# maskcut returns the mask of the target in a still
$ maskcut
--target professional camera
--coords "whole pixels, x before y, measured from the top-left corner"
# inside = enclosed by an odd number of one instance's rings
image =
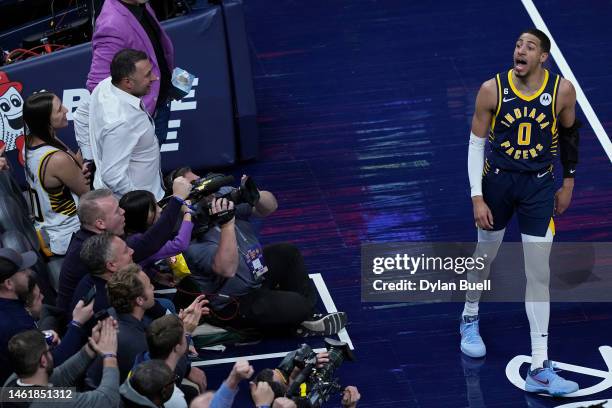
[[[335,393],[340,393],[342,388],[337,379],[332,377],[334,372],[345,360],[354,361],[354,356],[347,343],[327,338],[325,342],[329,355],[329,362],[322,367],[317,368],[316,354],[308,345],[304,344],[298,349],[288,354],[281,362],[277,369],[288,379],[295,366],[302,369],[286,391],[286,396],[294,401],[298,407],[319,408]]]
[[[188,197],[194,203],[199,202],[208,196],[214,193],[217,198],[226,198],[231,201],[236,205],[243,203],[249,203],[252,207],[256,205],[259,199],[259,192],[256,184],[251,177],[247,176],[243,183],[238,187],[225,194],[219,195],[217,194],[222,187],[231,186],[235,180],[234,176],[213,173],[209,173],[204,177],[198,179],[192,182],[193,187]]]
[[[206,198],[212,194],[217,198],[224,198],[234,203],[234,206],[244,203],[254,206],[258,203],[260,196],[257,186],[253,179],[247,176],[237,188],[228,188],[233,184],[235,180],[233,176],[213,173],[209,173],[204,177],[198,179],[192,182],[193,187],[187,199],[191,200],[194,211],[193,219],[196,226],[194,229],[194,235],[199,235],[207,231],[213,224],[222,224],[230,220],[234,215],[234,210],[225,211],[211,215],[211,205]]]

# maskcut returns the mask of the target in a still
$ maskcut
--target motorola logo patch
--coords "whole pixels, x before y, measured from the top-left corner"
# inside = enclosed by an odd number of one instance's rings
[[[544,93],[540,96],[539,100],[540,102],[543,106],[547,106],[550,105],[552,102],[552,98],[550,94],[548,93]]]

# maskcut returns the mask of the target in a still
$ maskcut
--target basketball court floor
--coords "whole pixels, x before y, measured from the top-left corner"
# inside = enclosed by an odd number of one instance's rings
[[[420,305],[361,302],[360,249],[363,243],[408,242],[468,242],[476,240],[467,175],[467,144],[476,93],[482,82],[511,67],[514,43],[523,28],[546,26],[559,48],[552,51],[549,68],[572,80],[579,92],[578,116],[582,121],[580,163],[570,210],[556,219],[557,242],[612,242],[612,149],[609,137],[612,132],[612,63],[612,3],[608,1],[533,0],[490,1],[326,0],[245,1],[246,22],[252,56],[261,144],[259,160],[230,170],[234,175],[251,174],[262,188],[274,192],[280,204],[277,213],[257,224],[264,244],[287,241],[299,246],[322,297],[322,308],[346,311],[350,320],[342,339],[351,341],[358,361],[344,363],[336,373],[343,385],[357,385],[362,396],[359,407],[557,407],[588,400],[570,407],[612,407],[612,306],[607,303],[554,303],[551,308],[549,354],[565,370],[562,375],[581,384],[582,397],[557,399],[527,394],[511,383],[527,373],[520,356],[530,354],[529,328],[522,303],[490,303],[481,305],[481,331],[489,352],[483,361],[461,357],[458,330],[462,303]],[[274,367],[283,353],[299,347],[302,339],[285,339],[202,353],[211,388],[217,388],[236,357],[249,356],[256,368]],[[519,241],[515,219],[506,234],[506,240]],[[235,406],[249,407],[245,383]],[[321,338],[306,341],[314,347],[323,347]],[[326,406],[341,406],[337,397]],[[520,263],[515,273],[524,274]]]

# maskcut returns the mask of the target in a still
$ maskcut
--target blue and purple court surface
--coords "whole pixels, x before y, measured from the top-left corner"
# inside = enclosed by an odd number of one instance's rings
[[[349,323],[343,338],[351,341],[358,361],[344,363],[336,373],[343,385],[357,385],[362,396],[359,407],[427,408],[432,407],[556,407],[587,400],[575,407],[606,407],[606,398],[612,399],[611,305],[607,303],[552,303],[548,354],[565,370],[560,374],[581,384],[585,396],[559,399],[527,394],[510,382],[524,377],[527,367],[518,356],[530,354],[529,327],[522,302],[481,304],[481,332],[487,345],[487,359],[472,360],[460,354],[458,328],[462,304],[363,303],[361,299],[361,246],[366,243],[411,242],[471,242],[476,239],[467,174],[467,145],[476,94],[482,82],[511,67],[515,41],[522,30],[544,22],[561,52],[554,51],[548,68],[568,77],[571,70],[586,98],[579,100],[577,115],[582,120],[580,158],[573,199],[569,210],[555,220],[558,242],[612,242],[612,168],[609,136],[612,132],[612,59],[612,5],[611,1],[527,0],[498,1],[318,0],[245,1],[246,22],[252,58],[260,134],[260,155],[256,161],[228,170],[235,175],[252,174],[260,187],[275,193],[279,202],[278,212],[257,224],[264,244],[287,241],[298,245],[322,295],[321,307],[334,308],[348,313]],[[236,357],[250,358],[256,369],[275,366],[283,353],[297,348],[303,339],[284,339],[202,354],[211,388],[217,388]],[[234,406],[251,407],[245,383]],[[520,241],[515,219],[506,233],[506,240]],[[322,338],[307,339],[314,348],[323,346]],[[340,407],[338,396],[325,406]],[[524,274],[522,264],[517,264],[516,274]]]

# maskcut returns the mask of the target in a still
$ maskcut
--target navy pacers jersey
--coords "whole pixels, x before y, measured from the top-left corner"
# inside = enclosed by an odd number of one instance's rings
[[[558,150],[558,132],[556,112],[556,100],[560,78],[559,74],[553,74],[546,70],[542,86],[535,94],[528,96],[522,94],[513,84],[512,70],[496,75],[498,101],[495,114],[492,120],[489,137],[491,150],[488,155],[485,169],[486,173],[492,168],[498,168],[503,170],[521,172],[536,172],[550,167]]]

